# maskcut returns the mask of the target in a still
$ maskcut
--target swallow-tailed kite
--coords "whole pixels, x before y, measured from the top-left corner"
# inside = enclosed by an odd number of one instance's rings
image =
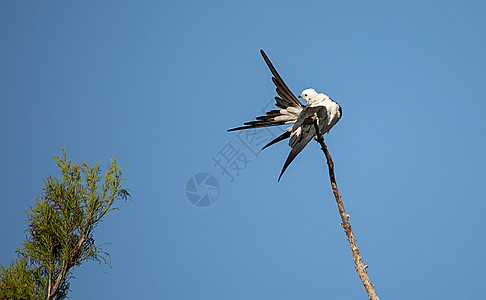
[[[336,102],[326,95],[322,93],[317,93],[314,89],[310,88],[303,91],[298,97],[306,101],[307,105],[303,105],[290,90],[278,73],[263,50],[260,50],[262,55],[273,76],[272,80],[275,86],[278,97],[275,97],[276,105],[281,110],[271,110],[264,116],[256,117],[256,120],[244,123],[245,126],[229,129],[226,131],[231,131],[289,124],[294,124],[289,127],[279,136],[263,147],[262,150],[276,143],[285,139],[290,138],[289,145],[292,149],[281,171],[278,182],[285,171],[290,164],[316,134],[313,120],[317,117],[319,129],[322,134],[326,133],[338,122],[342,115],[342,109]]]

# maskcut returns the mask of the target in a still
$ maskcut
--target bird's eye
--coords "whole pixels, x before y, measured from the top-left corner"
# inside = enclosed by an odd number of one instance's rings
[[[307,97],[307,94],[305,94],[303,95]]]

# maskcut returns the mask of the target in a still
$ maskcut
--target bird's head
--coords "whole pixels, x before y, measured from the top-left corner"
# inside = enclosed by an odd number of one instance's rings
[[[299,98],[301,98],[305,100],[309,105],[311,105],[317,101],[321,100],[319,97],[319,95],[314,89],[310,88],[305,90],[299,95]]]

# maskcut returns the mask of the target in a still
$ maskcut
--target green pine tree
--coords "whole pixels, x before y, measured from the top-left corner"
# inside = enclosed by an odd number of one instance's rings
[[[55,154],[54,158],[61,172],[60,178],[48,177],[44,179],[45,185],[41,197],[35,197],[35,204],[26,211],[28,218],[27,240],[23,243],[23,248],[16,250],[19,257],[7,266],[0,266],[0,299],[65,299],[69,290],[69,282],[73,268],[88,260],[93,260],[109,266],[110,260],[109,254],[101,249],[100,245],[95,244],[93,233],[95,228],[107,213],[117,209],[120,201],[127,200],[130,196],[127,190],[123,188],[122,169],[117,167],[115,156],[110,162],[103,178],[98,161],[92,167],[85,163],[79,165],[66,159],[66,154],[63,148],[61,158]]]

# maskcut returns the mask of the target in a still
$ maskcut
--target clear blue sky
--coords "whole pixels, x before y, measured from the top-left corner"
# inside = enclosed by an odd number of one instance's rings
[[[59,174],[52,157],[65,147],[70,158],[78,162],[99,160],[104,167],[114,153],[134,199],[99,225],[95,237],[112,256],[112,268],[107,276],[94,261],[75,269],[69,299],[367,299],[357,275],[330,188],[322,153],[312,141],[277,184],[277,177],[290,148],[283,142],[255,155],[243,145],[237,134],[225,130],[256,117],[275,95],[268,70],[258,52],[263,47],[295,94],[310,86],[336,99],[343,108],[343,118],[325,139],[335,160],[338,184],[370,276],[381,299],[478,299],[484,296],[485,195],[486,34],[485,2],[481,1],[146,1],[28,2],[3,0],[0,6],[0,188],[2,195],[0,210],[0,264],[8,264],[25,237],[25,212],[43,186],[43,176]],[[200,172],[212,173],[222,189],[216,202],[207,208],[194,207],[183,193],[189,177]],[[214,163],[213,158],[230,143],[251,160],[232,182]]]

